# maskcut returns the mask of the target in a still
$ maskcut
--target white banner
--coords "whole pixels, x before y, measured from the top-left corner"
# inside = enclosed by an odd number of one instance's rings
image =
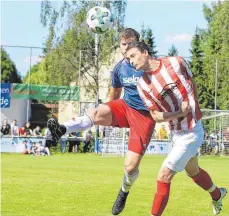
[[[5,136],[1,137],[0,142],[1,149],[0,150],[1,152],[14,153],[22,153],[24,151],[25,147],[23,143],[25,141],[27,141],[27,145],[30,146],[31,146],[33,142],[39,143],[37,142],[42,142],[42,145],[45,145],[45,138],[27,137],[3,137]]]
[[[124,155],[127,151],[128,145],[128,140],[125,139],[125,141],[121,138],[112,138],[108,137],[110,138],[99,139],[98,153],[107,154],[112,154],[123,155],[124,152]],[[154,140],[152,139],[145,153],[146,154],[150,155],[155,154],[159,154],[166,155],[170,152],[172,148],[172,144],[170,140]]]

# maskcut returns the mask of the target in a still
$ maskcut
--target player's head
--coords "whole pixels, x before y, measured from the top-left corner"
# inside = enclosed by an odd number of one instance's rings
[[[126,50],[126,54],[125,55],[126,57],[129,61],[133,67],[135,67],[136,70],[144,70],[148,68],[149,67],[148,60],[148,59],[150,55],[150,50],[148,46],[143,42],[134,42],[130,44],[129,44]]]
[[[121,32],[119,37],[121,53],[124,55],[126,52],[126,50],[129,44],[133,42],[138,42],[140,37],[140,34],[135,30],[131,28],[127,28],[125,29]]]

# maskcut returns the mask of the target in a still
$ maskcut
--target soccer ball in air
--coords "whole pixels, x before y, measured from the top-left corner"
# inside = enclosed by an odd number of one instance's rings
[[[87,14],[87,19],[86,21],[91,31],[95,33],[99,33],[100,34],[105,32],[112,26],[113,22],[113,18],[111,13],[110,10],[104,7],[101,7],[97,6],[90,9]]]

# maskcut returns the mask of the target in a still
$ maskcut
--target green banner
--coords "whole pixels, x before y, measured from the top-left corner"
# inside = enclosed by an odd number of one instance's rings
[[[79,99],[79,88],[78,86],[74,87],[66,86],[47,86],[37,85],[17,84],[13,84],[12,87],[12,98],[19,99],[29,99],[48,100],[53,100],[60,101],[58,100],[73,101],[78,101]]]

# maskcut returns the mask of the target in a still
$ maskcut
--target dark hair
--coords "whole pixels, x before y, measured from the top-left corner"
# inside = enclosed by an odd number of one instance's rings
[[[133,42],[129,44],[126,50],[127,51],[131,49],[132,48],[137,48],[140,52],[144,52],[145,50],[150,54],[151,53],[150,50],[149,46],[143,42]]]
[[[131,28],[127,28],[123,30],[120,34],[119,39],[124,39],[135,38],[136,41],[139,41],[140,37],[140,34],[135,30]]]

